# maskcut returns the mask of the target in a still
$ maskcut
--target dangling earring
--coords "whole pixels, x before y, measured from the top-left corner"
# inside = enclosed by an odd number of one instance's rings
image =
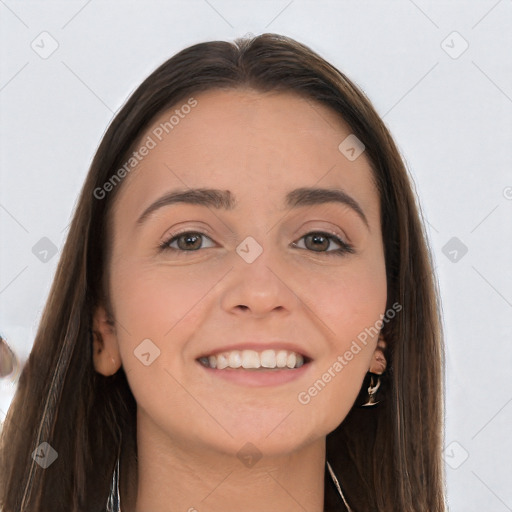
[[[110,492],[107,503],[106,508],[107,512],[121,512],[120,498],[119,487],[119,458],[118,458],[115,466],[113,475],[112,480]]]
[[[377,378],[376,384],[374,380],[375,375],[371,373],[370,385],[368,388],[368,398],[365,403],[360,406],[363,407],[372,407],[380,403],[380,400],[376,400],[375,395],[380,386],[381,382],[379,374]]]
[[[336,488],[338,493],[342,499],[343,502],[348,512],[352,512],[352,510],[348,504],[346,499],[342,491],[341,487],[337,478],[329,462],[327,461],[326,460],[326,464],[332,480]]]

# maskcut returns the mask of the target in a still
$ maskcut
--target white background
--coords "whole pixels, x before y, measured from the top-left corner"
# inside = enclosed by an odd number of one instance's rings
[[[512,388],[511,384],[512,284],[512,0],[448,2],[419,0],[373,1],[320,1],[286,0],[237,2],[233,0],[35,2],[0,0],[1,31],[0,98],[1,127],[0,254],[0,331],[23,361],[27,357],[58,260],[72,210],[97,145],[110,120],[136,86],[162,62],[186,46],[208,40],[228,40],[250,33],[277,32],[304,42],[344,72],[366,92],[394,135],[415,183],[434,254],[443,301],[447,375],[445,455],[449,504],[452,511],[512,511]],[[32,249],[44,236],[54,243],[58,252],[42,262]],[[14,383],[6,378],[1,385],[0,419],[5,417]],[[48,56],[53,44],[59,47]],[[462,243],[468,252],[461,256]]]

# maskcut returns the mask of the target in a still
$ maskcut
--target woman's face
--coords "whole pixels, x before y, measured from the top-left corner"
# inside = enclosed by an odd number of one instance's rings
[[[248,90],[207,92],[193,96],[197,103],[185,101],[159,117],[140,140],[140,163],[127,175],[114,205],[110,268],[111,305],[116,323],[115,339],[123,366],[139,409],[139,429],[148,429],[177,446],[234,454],[249,441],[264,454],[286,453],[324,437],[341,423],[356,399],[377,343],[377,337],[368,337],[365,345],[356,337],[379,320],[386,308],[386,281],[378,196],[364,152],[360,155],[340,144],[351,134],[351,129],[326,107],[287,93],[263,94]],[[272,365],[282,360],[293,366],[292,352],[307,357],[301,368],[270,369],[205,367],[198,358],[224,353],[227,361]],[[328,191],[341,191],[359,205],[362,214],[345,202],[336,199]],[[212,364],[223,365],[223,357],[212,358]],[[188,193],[179,200],[171,198],[174,193]],[[343,244],[349,244],[354,252],[343,252]],[[324,193],[297,189],[324,189]]]

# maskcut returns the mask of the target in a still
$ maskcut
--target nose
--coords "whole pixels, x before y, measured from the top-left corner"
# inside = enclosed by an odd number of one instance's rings
[[[237,255],[235,259],[233,270],[229,274],[221,299],[221,306],[227,313],[256,317],[262,317],[274,312],[285,314],[290,313],[300,302],[294,290],[294,281],[293,276],[286,268],[285,262],[278,260],[276,254],[268,250],[264,250],[253,262],[249,263]]]

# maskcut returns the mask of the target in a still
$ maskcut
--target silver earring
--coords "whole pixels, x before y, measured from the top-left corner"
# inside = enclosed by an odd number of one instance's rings
[[[121,512],[120,498],[119,487],[119,458],[118,458],[115,466],[111,485],[110,494],[108,498],[106,508],[107,512]]]
[[[332,480],[347,510],[347,512],[352,512],[352,510],[348,504],[341,489],[341,487],[335,474],[329,462],[327,460],[326,463]]]
[[[377,376],[377,381],[374,385],[374,375],[371,375],[370,385],[368,388],[368,398],[366,402],[367,403],[362,404],[361,407],[371,407],[377,405],[380,401],[375,399],[375,395],[380,386],[381,383],[380,376]]]

